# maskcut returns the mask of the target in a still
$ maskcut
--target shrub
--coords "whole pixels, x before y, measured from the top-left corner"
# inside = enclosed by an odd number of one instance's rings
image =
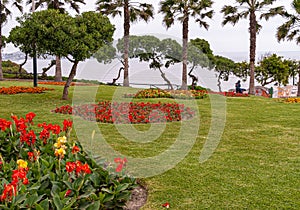
[[[12,115],[13,123],[4,119],[0,119],[0,158],[1,162],[0,169],[1,182],[0,189],[0,209],[110,209],[121,209],[129,198],[131,191],[136,185],[136,179],[125,176],[123,173],[112,172],[107,169],[102,168],[92,156],[82,148],[80,142],[74,141],[68,138],[72,125],[72,121],[64,120],[62,130],[61,126],[44,123],[38,125],[42,131],[36,132],[32,129],[34,113],[28,113],[25,118],[20,118]],[[118,165],[116,171],[121,172],[126,163],[127,159],[116,158],[115,161]]]

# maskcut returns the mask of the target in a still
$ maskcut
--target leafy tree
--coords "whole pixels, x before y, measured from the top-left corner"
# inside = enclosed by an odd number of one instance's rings
[[[291,61],[287,60],[284,60],[283,57],[272,54],[273,55],[268,55],[263,57],[261,61],[259,61],[258,65],[256,68],[256,80],[263,86],[267,85],[271,83],[281,84],[285,85],[288,84],[288,80],[290,73],[290,67]]]
[[[11,16],[11,12],[10,8],[14,6],[15,7],[21,12],[23,11],[22,2],[22,0],[8,1],[10,0],[0,0],[0,80],[3,80],[2,60],[2,50],[4,43],[2,32],[3,25],[8,21],[8,17]]]
[[[207,30],[209,26],[205,19],[208,18],[212,18],[213,14],[213,10],[206,11],[212,6],[213,2],[210,0],[162,0],[160,3],[160,13],[164,14],[163,24],[164,23],[168,29],[170,27],[174,24],[175,18],[182,23],[182,37],[183,41],[182,46],[183,46],[182,51],[182,61],[183,65],[182,74],[182,84],[181,89],[187,89],[187,74],[188,52],[188,43],[189,21],[190,17],[194,17],[196,22],[199,23],[200,27],[204,27]]]
[[[188,44],[188,63],[191,67],[188,73],[192,80],[192,88],[193,88],[197,85],[198,79],[195,75],[192,74],[193,70],[197,67],[201,67],[212,68],[213,52],[210,48],[210,44],[205,40],[203,39],[197,38],[195,39],[191,39],[189,43]]]
[[[166,76],[162,69],[163,67],[168,68],[172,65],[180,62],[181,54],[182,49],[179,43],[169,38],[161,40],[154,36],[150,36],[146,35],[147,36],[130,36],[129,58],[137,58],[141,61],[149,62],[149,68],[159,70],[161,76],[171,89],[173,89],[173,86],[170,81]],[[122,51],[123,47],[124,39],[120,39],[117,44],[117,48],[119,52]]]
[[[104,44],[112,41],[113,33],[115,29],[110,23],[108,18],[103,16],[99,13],[91,12],[86,12],[73,18],[67,14],[62,14],[55,10],[46,10],[38,12],[24,16],[22,19],[19,19],[20,26],[14,28],[11,33],[26,33],[27,38],[34,40],[37,54],[40,55],[46,54],[51,55],[58,55],[61,57],[65,57],[73,63],[68,79],[64,87],[62,99],[68,99],[68,89],[72,81],[76,74],[77,67],[79,62],[89,58],[99,50]],[[22,43],[12,41],[15,46],[22,45]]]
[[[236,6],[226,5],[224,6],[221,11],[224,15],[224,20],[221,25],[226,25],[227,23],[231,23],[234,25],[240,20],[249,18],[249,22],[250,44],[250,51],[249,55],[250,59],[250,76],[249,93],[253,95],[255,94],[255,66],[256,44],[256,37],[258,33],[262,26],[258,22],[257,18],[257,14],[260,13],[259,19],[265,18],[267,20],[273,14],[277,12],[279,13],[282,7],[270,8],[268,11],[264,12],[268,7],[273,4],[277,0],[236,0]]]
[[[62,1],[56,0],[39,0],[35,3],[35,7],[38,8],[45,6],[46,6],[47,9],[53,9],[58,10],[62,13],[65,13],[66,11],[65,5],[66,6],[67,5],[71,6],[69,7],[74,10],[78,13],[79,13],[79,4],[85,4],[84,0],[66,0]],[[57,81],[62,81],[62,75],[61,60],[59,56],[56,56],[56,62],[55,66],[56,66],[55,76],[54,80]],[[32,0],[30,0],[26,3],[31,4],[32,2]],[[51,63],[52,65],[52,60]]]
[[[230,74],[235,74],[236,72],[237,65],[236,64],[234,61],[228,58],[221,56],[216,55],[213,59],[214,69],[218,74],[217,75],[218,83],[217,85],[219,89],[219,92],[222,92],[221,85],[221,80],[228,81],[229,79]]]
[[[124,60],[124,77],[123,86],[129,86],[129,66],[128,62],[129,54],[129,43],[130,27],[130,23],[141,19],[147,22],[152,17],[153,19],[153,8],[152,4],[142,3],[132,1],[128,0],[97,0],[96,4],[98,5],[97,10],[104,14],[111,15],[114,17],[123,13],[124,19],[124,46],[123,50]]]

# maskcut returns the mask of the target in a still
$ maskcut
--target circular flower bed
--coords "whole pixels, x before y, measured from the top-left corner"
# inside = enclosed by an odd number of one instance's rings
[[[107,101],[103,101],[96,104],[89,104],[77,106],[73,107],[69,105],[58,107],[53,111],[57,113],[68,114],[73,114],[82,117],[83,119],[100,122],[107,123],[149,123],[168,122],[186,120],[191,119],[195,114],[193,110],[188,107],[186,107],[182,104],[172,103],[146,103],[142,102],[120,103]]]
[[[44,93],[42,92],[53,90],[53,89],[42,87],[30,87],[16,86],[12,86],[7,88],[5,87],[0,88],[0,94],[6,94],[10,95],[22,93]]]
[[[136,179],[125,176],[122,171],[127,162],[126,158],[115,158],[116,167],[115,171],[112,171],[111,164],[105,169],[100,166],[93,157],[83,150],[81,144],[68,138],[72,125],[72,121],[64,120],[62,130],[60,125],[47,124],[46,122],[38,125],[41,129],[38,133],[32,129],[34,113],[28,113],[25,118],[12,116],[13,122],[4,119],[0,119],[0,173],[1,177],[0,192],[0,209],[118,209],[125,205],[130,196],[131,191],[136,185]]]
[[[188,99],[201,99],[207,97],[207,90],[172,90],[152,89],[146,89],[144,90],[139,91],[135,94],[125,94],[124,97],[127,98],[169,98]]]

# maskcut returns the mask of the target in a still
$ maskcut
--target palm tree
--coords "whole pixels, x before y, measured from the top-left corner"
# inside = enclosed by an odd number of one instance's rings
[[[293,10],[295,10],[295,13],[293,14],[288,13],[285,9],[280,10],[280,15],[284,17],[287,20],[282,25],[277,28],[277,33],[276,35],[279,42],[282,41],[286,40],[290,41],[295,40],[297,45],[299,45],[300,43],[300,0],[293,0],[292,5]],[[298,60],[298,66],[297,64],[299,80],[298,83],[298,91],[297,96],[300,96],[300,63]]]
[[[271,5],[277,0],[236,0],[236,6],[225,5],[221,11],[224,15],[224,20],[222,23],[223,26],[230,22],[234,25],[240,20],[249,18],[249,22],[250,44],[250,51],[249,55],[250,59],[250,76],[249,93],[254,96],[255,92],[255,81],[254,83],[255,75],[255,67],[256,45],[257,32],[258,33],[262,26],[258,24],[257,17],[257,13],[261,13],[259,19],[265,18],[267,20],[271,15],[276,13],[280,11],[283,7],[269,8],[267,7]],[[266,9],[269,11],[263,12],[267,10]]]
[[[128,61],[129,55],[129,43],[130,27],[130,23],[133,22],[137,21],[137,19],[141,19],[147,22],[149,21],[150,17],[153,18],[153,8],[152,4],[142,3],[136,2],[132,2],[129,0],[97,0],[96,4],[98,5],[97,10],[107,15],[112,15],[112,17],[119,15],[121,16],[123,12],[124,20],[124,73],[124,77],[123,86],[129,86],[129,66]]]
[[[9,7],[8,7],[10,3],[14,6],[21,12],[23,11],[23,8],[21,4],[22,4],[22,0],[16,0],[11,3],[11,1],[7,0],[0,0],[0,80],[1,80],[5,79],[3,78],[2,61],[2,50],[3,44],[2,29],[3,25],[8,21],[8,17],[11,16],[12,12],[10,10],[11,6]]]
[[[37,8],[46,6],[47,9],[54,9],[58,10],[63,13],[64,12],[66,11],[65,5],[69,5],[71,9],[75,10],[78,14],[79,12],[79,4],[85,4],[84,0],[66,0],[62,1],[56,0],[39,0],[39,1],[35,3],[35,7],[37,10]],[[62,81],[62,75],[61,60],[59,56],[56,56],[56,62],[55,67],[56,65],[55,77],[54,81]],[[32,0],[28,0],[27,4],[32,4]]]
[[[197,23],[199,23],[200,27],[204,27],[207,31],[209,26],[205,20],[205,18],[212,18],[213,14],[213,10],[206,11],[212,6],[213,2],[210,0],[164,0],[160,2],[160,10],[159,12],[164,14],[163,22],[167,28],[174,24],[175,18],[182,23],[182,47],[183,45],[182,52],[182,61],[183,65],[182,74],[182,82],[181,89],[187,89],[187,67],[188,45],[189,21],[190,17],[195,18]]]

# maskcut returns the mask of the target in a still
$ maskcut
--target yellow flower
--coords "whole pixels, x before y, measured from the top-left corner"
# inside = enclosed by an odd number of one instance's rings
[[[57,143],[64,144],[67,142],[67,138],[64,136],[62,137],[58,137],[57,142]]]
[[[55,149],[55,156],[59,156],[64,157],[64,156],[66,153],[66,151],[62,148],[58,148],[60,149]]]
[[[61,143],[56,143],[55,142],[54,147],[59,148],[61,147]]]
[[[18,167],[21,168],[27,168],[28,163],[26,163],[28,162],[21,159],[20,159],[18,160],[17,161]]]

